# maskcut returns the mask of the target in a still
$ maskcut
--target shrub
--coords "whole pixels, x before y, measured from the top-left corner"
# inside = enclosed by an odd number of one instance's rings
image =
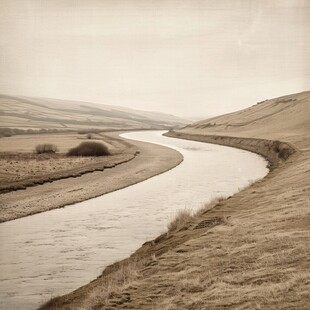
[[[282,147],[279,151],[278,156],[280,159],[287,160],[290,156],[291,154],[292,156],[293,151],[287,147]]]
[[[48,153],[56,153],[58,150],[57,146],[53,144],[40,144],[35,147],[35,151],[37,154]]]
[[[70,149],[67,154],[69,156],[103,156],[110,155],[110,153],[108,147],[101,143],[97,142],[96,142],[86,141],[88,142],[83,142],[79,145],[76,147]]]
[[[287,160],[291,154],[292,155],[294,153],[293,149],[288,146],[284,143],[279,142],[281,141],[274,141],[273,144],[273,148],[274,150],[277,154],[279,158],[283,160]]]
[[[279,153],[280,149],[281,142],[277,140],[274,140],[272,145],[273,149],[276,153]]]

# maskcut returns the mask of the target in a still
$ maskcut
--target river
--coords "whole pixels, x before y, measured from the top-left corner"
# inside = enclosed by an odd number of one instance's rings
[[[154,238],[166,230],[167,224],[180,209],[196,210],[215,197],[231,195],[252,182],[265,176],[268,172],[266,160],[256,154],[233,148],[179,139],[164,137],[160,131],[144,131],[122,134],[125,138],[165,145],[177,150],[184,156],[184,161],[177,167],[167,172],[127,188],[63,208],[23,218],[0,224],[0,309],[34,309],[52,297],[67,293],[89,282],[100,274],[105,266],[128,256],[144,242]]]

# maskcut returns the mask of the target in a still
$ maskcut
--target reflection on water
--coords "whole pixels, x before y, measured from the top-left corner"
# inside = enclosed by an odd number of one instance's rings
[[[241,150],[197,142],[163,137],[158,131],[124,133],[125,138],[141,140],[166,145],[178,150],[184,155],[184,162],[174,169],[143,182],[109,194],[67,207],[0,224],[1,247],[0,252],[0,309],[33,309],[41,303],[52,297],[69,292],[90,281],[99,275],[105,266],[126,257],[144,242],[153,238],[162,233],[177,210],[186,208],[197,209],[216,196],[229,196],[252,181],[262,177],[268,172],[265,160],[258,155]]]

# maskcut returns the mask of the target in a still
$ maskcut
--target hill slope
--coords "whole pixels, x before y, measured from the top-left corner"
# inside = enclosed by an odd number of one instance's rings
[[[149,128],[159,129],[180,126],[184,126],[187,122],[183,119],[171,115],[155,112],[140,111],[126,108],[83,102],[78,102],[63,100],[41,98],[19,97],[14,96],[0,95],[0,109],[1,127],[28,129],[87,129],[91,128],[110,129],[151,129]]]
[[[275,139],[305,143],[304,137],[310,130],[310,106],[309,102],[310,98],[310,91],[294,94],[264,101],[246,109],[232,113],[204,120],[187,126],[179,132],[214,135],[222,135],[246,137],[253,137],[269,139]]]

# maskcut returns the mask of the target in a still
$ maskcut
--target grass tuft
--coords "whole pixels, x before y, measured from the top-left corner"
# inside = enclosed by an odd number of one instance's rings
[[[174,219],[167,225],[168,231],[168,233],[172,233],[177,231],[182,228],[191,221],[194,217],[194,216],[191,210],[185,209],[183,210],[179,210],[176,215]]]

